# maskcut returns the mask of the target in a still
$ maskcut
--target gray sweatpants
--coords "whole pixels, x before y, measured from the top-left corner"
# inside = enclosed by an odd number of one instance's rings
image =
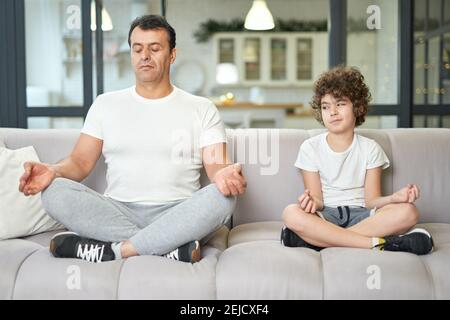
[[[47,213],[56,220],[65,225],[68,230],[73,231],[82,236],[104,241],[116,242],[126,240],[130,240],[137,252],[141,255],[163,255],[190,241],[203,239],[228,222],[234,210],[236,203],[236,197],[225,197],[213,183],[195,192],[191,198],[160,205],[145,205],[119,201],[106,197],[76,181],[63,178],[56,178],[42,193],[42,202]]]

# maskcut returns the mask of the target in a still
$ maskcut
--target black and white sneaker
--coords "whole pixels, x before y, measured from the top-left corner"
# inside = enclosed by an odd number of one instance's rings
[[[384,237],[385,243],[381,244],[377,246],[380,250],[391,251],[399,251],[413,253],[418,255],[422,255],[427,254],[433,251],[434,247],[434,243],[432,237],[429,232],[424,229],[420,228],[416,228],[404,235],[394,236],[390,236]]]
[[[184,245],[162,256],[164,257],[184,262],[194,263],[200,261],[201,258],[200,245],[199,241],[195,240],[187,243]]]
[[[323,248],[312,245],[308,243],[300,237],[294,232],[285,226],[283,226],[281,233],[280,240],[282,245],[288,247],[304,247],[312,249],[318,251],[322,250]]]
[[[49,250],[53,255],[54,257],[63,258],[76,258],[92,262],[99,263],[105,261],[110,261],[116,259],[111,247],[111,242],[106,242],[82,237],[73,232],[61,232],[52,237]]]

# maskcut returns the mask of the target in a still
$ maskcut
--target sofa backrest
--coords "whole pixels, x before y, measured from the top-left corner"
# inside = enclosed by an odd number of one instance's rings
[[[6,146],[11,149],[16,149],[32,145],[35,149],[41,162],[50,163],[55,163],[69,156],[81,132],[76,129],[27,129],[5,128],[0,128],[0,141],[3,141]],[[95,190],[102,193],[106,188],[106,164],[102,155],[93,171],[82,183]]]
[[[248,185],[246,194],[240,197],[233,218],[233,225],[259,221],[280,220],[283,209],[290,203],[295,203],[297,198],[304,190],[303,183],[298,169],[294,165],[300,145],[305,140],[324,130],[277,129],[227,129],[228,147],[231,158],[236,162],[241,163]],[[380,144],[391,161],[391,167],[383,171],[382,184],[383,194],[389,194],[409,183],[417,183],[421,190],[421,196],[416,204],[421,213],[421,222],[443,222],[450,223],[450,190],[447,186],[450,182],[450,129],[401,129],[381,130],[359,129],[357,133],[375,140]],[[37,130],[27,129],[0,128],[0,139],[8,148],[15,149],[31,145],[34,146],[42,162],[55,163],[69,155],[79,135],[79,130],[61,129]],[[82,182],[98,192],[103,192],[106,185],[105,177],[106,167],[102,156],[91,175]],[[201,179],[203,186],[209,182],[203,171]]]

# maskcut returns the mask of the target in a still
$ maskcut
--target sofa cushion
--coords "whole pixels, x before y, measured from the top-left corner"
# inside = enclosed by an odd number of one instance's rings
[[[180,262],[157,256],[144,256],[128,258],[123,266],[119,282],[118,299],[151,299],[192,300],[200,299],[205,300],[216,299],[216,265],[221,252],[218,249],[206,246],[202,248],[202,259],[198,262],[194,264]]]
[[[19,181],[24,172],[23,164],[28,161],[40,162],[35,150],[31,145],[20,149],[12,150],[0,146],[0,202],[2,205],[2,210],[0,210],[0,239],[9,239],[43,232],[62,228],[62,225],[47,215],[42,205],[41,197],[41,193],[31,196],[26,196],[18,190],[19,185]]]
[[[301,248],[289,248],[281,246],[279,241],[269,240],[259,240],[261,241],[246,242],[234,245],[223,252],[217,265],[217,299],[251,299],[321,299],[323,286],[320,254],[312,250]]]
[[[283,247],[280,243],[281,222],[256,222],[237,226],[230,231],[228,242],[230,247],[221,255],[217,270],[219,298],[232,298],[232,285],[238,286],[239,281],[230,279],[230,274],[237,275],[242,279],[240,289],[236,291],[241,299],[272,299],[272,293],[276,292],[275,298],[298,299],[303,296],[298,287],[312,286],[311,296],[315,297],[318,289],[300,275],[291,275],[289,271],[291,267],[308,277],[317,278],[316,272],[321,274],[316,285],[321,287],[320,298],[327,299],[448,299],[450,295],[450,278],[447,273],[450,262],[450,224],[436,223],[422,224],[416,225],[428,230],[433,236],[435,245],[434,253],[422,256],[399,252],[381,252],[372,250],[351,248],[328,248],[318,252],[309,249]],[[380,274],[379,288],[372,281]],[[311,255],[317,258],[314,269],[311,261]],[[277,278],[277,273],[285,273],[281,280]],[[277,281],[281,283],[281,288],[274,285]],[[289,285],[286,279],[290,279]],[[227,268],[232,270],[231,274]]]
[[[22,264],[17,274],[14,291],[13,299],[41,299],[45,300],[62,299],[116,299],[118,283],[122,266],[126,260],[117,260],[96,264],[77,259],[66,259],[54,258],[46,247],[42,247],[27,258]]]
[[[1,272],[0,281],[0,300],[12,299],[17,275],[23,263],[28,257],[41,248],[38,244],[18,239],[12,239],[8,240],[4,240],[0,241],[0,268]]]
[[[229,232],[228,239],[228,248],[238,244],[247,242],[265,240],[275,240],[279,241],[280,239],[283,223],[279,221],[268,221],[264,222],[258,222],[242,224],[235,227]]]
[[[420,256],[402,252],[393,252],[351,248],[328,248],[321,251],[322,269],[324,280],[324,286],[323,299],[434,299],[433,284],[428,271]]]
[[[0,269],[2,273],[0,280],[0,299],[215,299],[216,295],[215,280],[215,269],[220,252],[226,248],[228,235],[228,228],[224,226],[213,234],[202,247],[202,260],[194,265],[156,256],[143,256],[126,259],[95,264],[76,259],[58,259],[51,256],[48,247],[51,237],[62,230],[43,233],[18,239],[0,241]]]
[[[185,263],[157,256],[142,256],[96,264],[77,259],[69,259],[53,258],[48,249],[32,242],[14,239],[0,242],[0,265],[2,272],[0,279],[0,299],[157,299],[215,299],[215,269],[220,250],[207,246],[203,247],[201,261],[194,264]]]

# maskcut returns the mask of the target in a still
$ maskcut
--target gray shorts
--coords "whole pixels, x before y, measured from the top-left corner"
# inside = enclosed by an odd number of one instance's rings
[[[375,214],[376,208],[372,209],[367,208],[363,207],[347,206],[340,206],[336,208],[330,207],[325,206],[323,210],[317,213],[323,219],[341,227],[346,228],[350,227],[371,216]]]

